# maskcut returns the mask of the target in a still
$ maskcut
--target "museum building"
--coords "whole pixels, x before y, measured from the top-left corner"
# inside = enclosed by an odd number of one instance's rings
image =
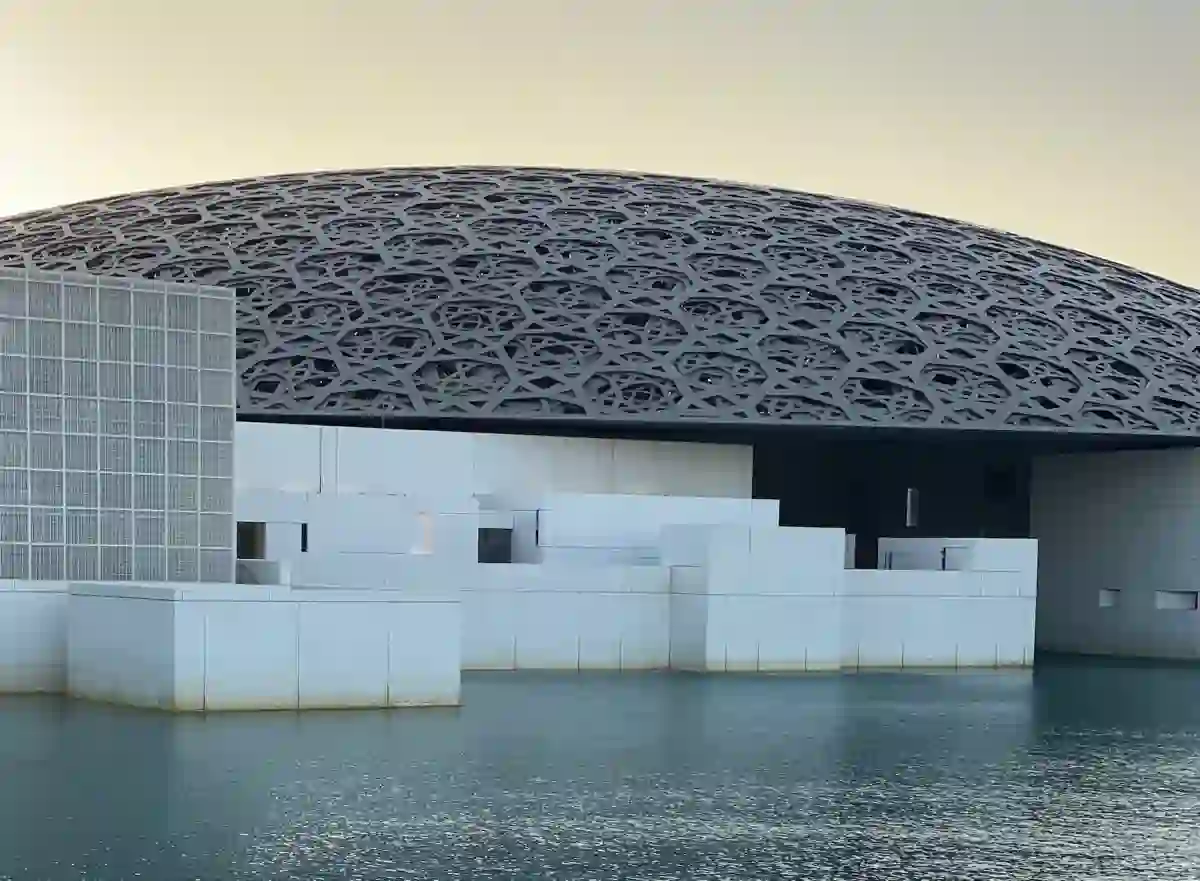
[[[1108,261],[992,230],[903,210],[778,189],[653,175],[529,168],[416,168],[314,173],[199,185],[98,200],[0,220],[0,640],[0,690],[46,690],[178,710],[458,703],[461,669],[660,669],[774,672],[1031,665],[1035,650],[1180,658],[1200,656],[1195,563],[1200,509],[1200,292]]]

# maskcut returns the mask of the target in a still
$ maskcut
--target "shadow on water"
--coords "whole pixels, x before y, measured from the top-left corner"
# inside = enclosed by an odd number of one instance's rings
[[[1064,877],[1186,879],[1200,878],[1200,861],[1187,817],[1200,790],[1200,668],[1048,658],[1035,671],[758,677],[636,675],[474,674],[465,679],[463,709],[171,716],[43,698],[0,698],[0,879],[59,879],[406,878],[822,878],[891,879]]]

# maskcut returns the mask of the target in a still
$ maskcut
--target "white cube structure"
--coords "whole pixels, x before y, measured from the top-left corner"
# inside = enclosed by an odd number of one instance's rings
[[[72,584],[68,604],[67,690],[74,697],[173,711],[194,711],[426,706],[454,706],[460,702],[460,615],[457,597],[407,596],[398,591],[290,590],[286,588],[213,585],[190,587],[132,584]]]
[[[0,693],[60,693],[65,690],[67,680],[66,661],[66,633],[67,583],[63,582],[0,579]]]
[[[809,671],[838,669],[841,664],[841,600],[845,553],[844,530],[741,526],[670,526],[663,530],[663,562],[671,568],[672,617],[670,638],[672,667],[697,671]]]

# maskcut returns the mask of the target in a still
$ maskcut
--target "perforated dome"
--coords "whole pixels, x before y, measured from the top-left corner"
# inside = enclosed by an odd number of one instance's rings
[[[370,417],[391,425],[434,418],[569,420],[673,425],[802,424],[1194,434],[1200,425],[1200,293],[1116,264],[1015,236],[892,208],[761,187],[634,174],[513,168],[434,168],[315,173],[192,186],[107,199],[27,214],[0,222],[0,265],[144,277],[238,288],[239,415],[317,420]]]

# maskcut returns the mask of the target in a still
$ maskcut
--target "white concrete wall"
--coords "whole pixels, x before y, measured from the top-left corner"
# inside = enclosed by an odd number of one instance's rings
[[[518,496],[484,496],[480,506],[505,509],[514,522],[514,562],[531,563],[548,562],[582,566],[611,564],[652,565],[659,563],[662,528],[674,525],[733,525],[778,526],[779,502],[772,500],[619,494],[548,494],[541,496],[527,492]]]
[[[904,570],[857,570],[845,568],[845,534],[840,530],[721,526],[717,528],[683,526],[664,530],[663,561],[672,567],[672,661],[675,666],[704,670],[792,670],[885,668],[1022,666],[1032,664],[1037,590],[1036,543],[1026,540],[972,540],[967,561],[974,568],[956,571]],[[919,544],[909,552],[940,563],[940,554],[930,550],[948,539]]]
[[[438,501],[491,493],[602,493],[750,498],[753,478],[752,448],[747,446],[670,443],[618,440],[306,426],[238,422],[236,428],[236,477],[238,490],[257,489],[307,493],[318,492],[401,494],[428,501],[436,510]]]
[[[663,529],[663,561],[672,572],[673,612],[678,611],[682,618],[672,622],[673,665],[699,671],[791,671],[839,669],[841,662],[841,601],[846,541],[843,529],[811,529],[745,525],[698,526],[684,525]]]
[[[1027,666],[1033,663],[1034,627],[1036,608],[1036,569],[1024,572],[1010,571],[846,570],[842,609],[842,666],[849,669],[882,668]]]
[[[68,585],[64,582],[0,580],[0,693],[62,693],[65,689],[67,678],[66,618]]]
[[[670,573],[658,567],[599,566],[584,568],[557,565],[485,564],[477,566],[475,585],[463,591],[463,665],[468,669],[634,670],[667,668],[670,664]]]
[[[1040,545],[1040,562],[1037,637],[1038,648],[1088,654],[1185,659],[1200,657],[1200,611],[1188,608],[1200,584],[1200,450],[1160,450],[1046,457],[1035,462],[1031,503],[1031,528]]]
[[[294,591],[278,587],[249,588],[212,585],[185,588],[131,584],[72,585],[67,608],[67,688],[71,696],[169,710],[307,709],[312,708],[455,705],[460,699],[461,619],[457,597],[412,597],[396,591]]]
[[[401,495],[319,492],[290,492],[248,489],[238,492],[238,520],[266,523],[265,560],[283,562],[287,583],[295,585],[349,587],[389,586],[399,576],[388,573],[401,568],[409,557],[432,554],[462,562],[477,561],[480,519],[474,498],[442,498],[439,511],[426,500]],[[302,523],[308,532],[308,550],[303,553],[301,538]]]

